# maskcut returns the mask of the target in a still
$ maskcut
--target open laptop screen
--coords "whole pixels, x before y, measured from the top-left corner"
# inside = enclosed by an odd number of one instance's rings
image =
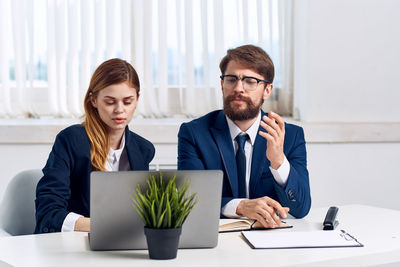
[[[125,171],[121,172],[91,172],[90,204],[90,215],[91,219],[89,243],[92,250],[147,249],[144,233],[144,225],[132,204],[132,198],[139,183],[143,189],[147,188],[146,180],[152,173],[156,175],[157,171]],[[190,181],[189,193],[196,193],[199,201],[189,215],[183,226],[179,244],[179,248],[205,248],[216,247],[218,240],[218,230],[220,210],[223,172],[218,170],[206,170],[184,171],[167,170],[162,172],[164,179],[170,179],[176,174],[176,182],[178,187],[182,186],[186,181]]]

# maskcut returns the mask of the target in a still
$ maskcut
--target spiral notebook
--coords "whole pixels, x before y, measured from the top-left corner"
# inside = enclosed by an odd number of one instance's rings
[[[257,249],[277,249],[300,248],[323,248],[346,247],[363,247],[363,245],[353,236],[343,230],[324,231],[320,230],[321,231],[303,232],[272,232],[258,231],[242,232],[242,234],[252,248]]]

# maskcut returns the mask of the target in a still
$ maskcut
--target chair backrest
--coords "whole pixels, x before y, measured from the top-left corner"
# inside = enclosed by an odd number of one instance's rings
[[[11,235],[20,235],[33,234],[36,223],[35,216],[35,205],[34,201],[36,197],[36,186],[38,182],[43,175],[42,171],[38,169],[34,169],[32,170],[26,170],[19,173],[10,181],[5,191],[2,202],[0,206],[0,230]]]

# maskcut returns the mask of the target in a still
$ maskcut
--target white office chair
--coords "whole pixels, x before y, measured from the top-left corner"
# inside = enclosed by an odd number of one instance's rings
[[[19,173],[14,177],[12,179],[9,183],[4,194],[2,202],[0,206],[0,236],[8,236],[33,234],[36,223],[35,216],[35,205],[34,201],[36,197],[36,186],[38,182],[43,175],[42,171],[38,169],[31,170],[26,170]]]

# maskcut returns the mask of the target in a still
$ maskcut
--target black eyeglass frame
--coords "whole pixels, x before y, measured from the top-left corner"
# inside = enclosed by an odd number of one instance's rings
[[[220,77],[223,82],[224,80],[224,78],[227,77],[236,78],[236,81],[241,80],[243,81],[244,79],[249,78],[255,79],[257,82],[257,87],[259,83],[262,82],[266,83],[267,85],[271,83],[270,82],[266,80],[259,79],[255,77],[250,76],[246,76],[242,77],[241,78],[235,75],[231,75],[227,74],[229,75],[221,75]]]

